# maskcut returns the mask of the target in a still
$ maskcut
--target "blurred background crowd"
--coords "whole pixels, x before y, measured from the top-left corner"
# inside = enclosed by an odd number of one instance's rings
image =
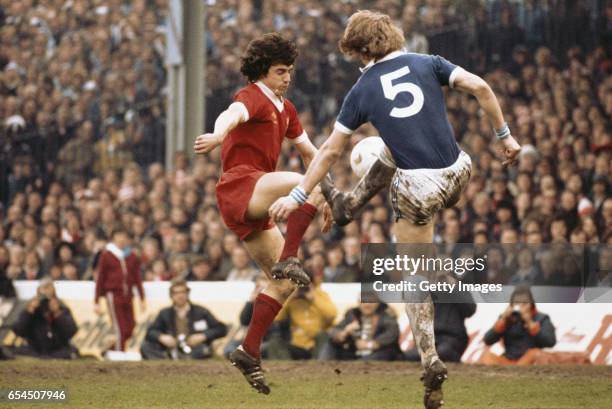
[[[132,251],[141,256],[143,280],[253,280],[259,273],[235,235],[225,228],[216,207],[215,189],[220,167],[219,151],[192,159],[186,152],[176,152],[174,169],[165,169],[165,39],[168,0],[0,0],[0,273],[14,279],[93,279],[96,257],[116,227],[128,228],[132,236]],[[357,63],[346,60],[336,48],[346,20],[357,9],[371,8],[389,13],[405,31],[408,51],[438,54],[484,77],[496,92],[513,134],[524,147],[518,167],[503,169],[490,126],[474,99],[454,91],[447,91],[447,111],[458,141],[473,159],[474,167],[470,183],[458,205],[438,216],[435,240],[439,243],[612,243],[611,157],[612,65],[608,47],[612,31],[612,2],[604,0],[484,1],[413,0],[399,1],[267,1],[209,0],[207,9],[206,130],[210,130],[215,119],[245,82],[239,72],[239,56],[251,39],[264,32],[279,31],[296,40],[300,52],[289,98],[296,104],[304,127],[318,146],[327,137],[344,96],[359,74]],[[361,242],[379,243],[391,240],[389,229],[391,214],[384,191],[372,201],[354,224],[321,235],[319,218],[306,233],[301,251],[309,270],[326,283],[357,281]],[[356,182],[346,155],[333,169],[336,185],[347,190]],[[296,153],[287,143],[278,168],[303,171]],[[353,144],[377,131],[367,125],[353,135]]]

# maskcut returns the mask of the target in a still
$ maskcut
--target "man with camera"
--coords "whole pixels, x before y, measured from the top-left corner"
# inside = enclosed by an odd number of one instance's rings
[[[337,309],[330,296],[320,286],[321,277],[313,277],[310,271],[306,271],[311,280],[311,285],[299,288],[287,302],[275,319],[280,322],[287,320],[289,325],[290,337],[288,348],[290,358],[296,360],[305,360],[318,356],[318,350],[325,340],[325,333],[333,324],[337,313]]]
[[[384,303],[367,303],[363,302],[357,307],[349,310],[342,321],[329,331],[329,341],[321,352],[319,358],[323,360],[381,360],[388,361],[395,360],[399,354],[398,340],[399,336],[399,329],[394,312]]]
[[[70,344],[70,339],[77,333],[77,326],[68,307],[57,298],[53,282],[49,279],[43,279],[38,287],[36,297],[29,301],[26,307],[21,313],[13,328],[14,333],[27,341],[28,346],[15,350],[19,354],[43,358],[62,359],[72,359],[78,357],[78,350]]]
[[[206,308],[193,304],[189,300],[189,288],[186,281],[182,279],[177,279],[170,285],[170,295],[173,305],[161,310],[153,323],[149,328],[141,348],[142,359],[204,359],[212,356],[212,342],[217,339],[227,335],[227,327],[215,318],[213,314]]]
[[[499,356],[487,351],[482,358],[482,363],[494,365],[509,365],[513,364],[528,365],[537,362],[542,348],[553,347],[556,342],[555,329],[548,315],[537,311],[532,293],[528,287],[518,286],[511,295],[509,306],[500,316],[492,328],[485,334],[484,339],[485,344],[492,345],[502,339],[505,347],[504,355]]]

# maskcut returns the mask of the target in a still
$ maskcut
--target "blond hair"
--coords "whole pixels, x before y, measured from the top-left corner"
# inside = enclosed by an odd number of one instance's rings
[[[398,27],[394,25],[392,20],[388,15],[367,10],[360,10],[353,14],[349,19],[342,38],[339,42],[339,47],[343,54],[358,54],[359,56],[368,60],[379,60],[391,52],[402,49],[405,43],[405,39],[402,30]]]

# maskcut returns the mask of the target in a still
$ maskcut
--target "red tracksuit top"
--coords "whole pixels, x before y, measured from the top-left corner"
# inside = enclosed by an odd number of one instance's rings
[[[100,296],[104,296],[108,292],[112,292],[117,296],[131,299],[133,294],[132,290],[134,286],[137,288],[140,298],[144,301],[144,293],[140,271],[140,261],[139,257],[132,253],[126,258],[118,257],[118,248],[108,245],[101,255],[98,265],[98,276],[96,281],[95,298],[96,304]]]

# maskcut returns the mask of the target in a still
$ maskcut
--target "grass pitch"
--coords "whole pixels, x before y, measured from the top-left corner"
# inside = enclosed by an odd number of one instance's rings
[[[1,363],[0,368],[0,389],[15,388],[67,388],[69,397],[67,403],[0,403],[0,408],[65,408],[181,408],[216,409],[233,408],[308,409],[422,409],[422,387],[419,381],[420,368],[414,363],[308,362],[267,361],[265,365],[272,392],[269,396],[258,394],[251,389],[240,374],[225,361],[114,363],[87,361],[69,362],[18,360]],[[612,368],[603,366],[495,367],[449,365],[450,378],[445,385],[446,409],[563,409],[610,408],[612,400]]]

